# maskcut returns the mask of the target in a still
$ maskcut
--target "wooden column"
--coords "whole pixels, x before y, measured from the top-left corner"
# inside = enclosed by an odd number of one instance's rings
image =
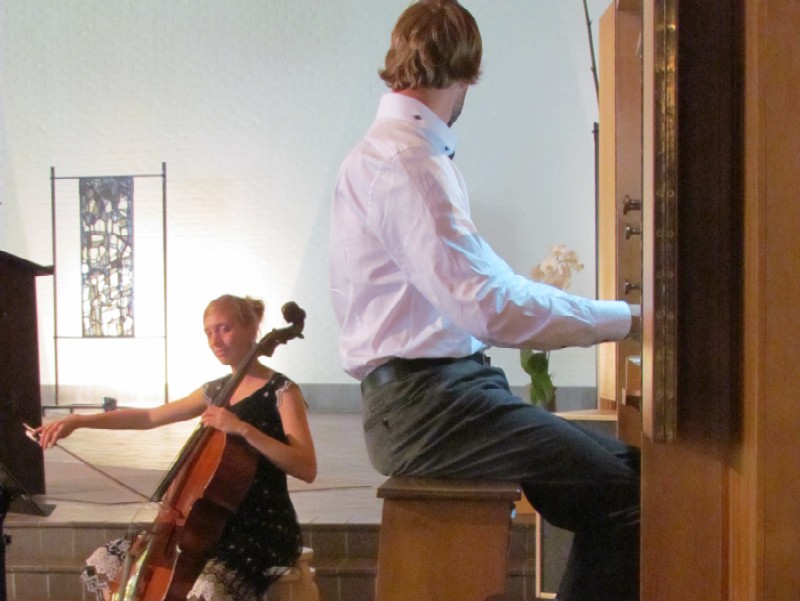
[[[728,526],[731,506],[728,486],[730,454],[737,444],[741,402],[742,254],[741,117],[742,113],[741,6],[736,0],[709,0],[702,2],[671,0],[645,2],[644,155],[645,249],[645,334],[643,360],[648,370],[660,362],[667,377],[657,374],[645,378],[643,397],[646,430],[642,446],[642,600],[653,601],[688,599],[699,601],[739,600],[730,587],[731,550]],[[676,41],[676,59],[656,60],[654,48]],[[654,249],[668,246],[676,251],[676,262],[658,263]],[[655,307],[652,302],[666,289],[673,304]],[[673,173],[675,185],[662,174]],[[655,221],[668,224],[659,229]]]
[[[728,531],[731,549],[729,566],[731,599],[746,601],[766,601],[800,598],[800,569],[796,568],[800,550],[800,523],[798,517],[800,490],[800,455],[796,452],[800,427],[800,372],[796,351],[800,333],[797,302],[800,297],[800,246],[796,229],[800,221],[800,171],[797,167],[800,154],[800,86],[797,81],[800,70],[800,13],[796,0],[747,0],[744,4],[744,128],[743,145],[744,175],[744,296],[742,354],[743,391],[738,431],[728,473],[730,504]]]

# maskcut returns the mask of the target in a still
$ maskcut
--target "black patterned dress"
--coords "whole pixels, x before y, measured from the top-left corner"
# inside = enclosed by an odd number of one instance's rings
[[[219,541],[212,549],[209,559],[188,596],[188,600],[209,601],[257,601],[263,598],[269,586],[297,561],[303,548],[300,528],[288,491],[286,474],[261,455],[255,477],[237,513],[229,519]],[[253,394],[232,406],[230,410],[241,419],[281,442],[287,441],[278,409],[281,401],[281,393],[293,383],[283,374],[275,373],[265,385]],[[127,541],[118,540],[108,543],[99,549],[88,559],[83,578],[90,590],[117,574],[127,550]],[[231,376],[225,377],[205,384],[205,397],[209,404]]]

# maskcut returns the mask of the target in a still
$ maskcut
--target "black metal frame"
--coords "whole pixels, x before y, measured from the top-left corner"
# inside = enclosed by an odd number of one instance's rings
[[[54,166],[50,168],[51,191],[51,217],[53,266],[57,264],[56,208],[56,180],[78,180],[86,178],[128,177],[133,179],[142,178],[162,178],[162,241],[163,283],[164,337],[164,403],[168,403],[168,379],[167,326],[168,322],[167,287],[167,188],[167,170],[166,163],[162,162],[162,173],[115,176],[56,176]],[[58,302],[57,269],[53,278],[53,303],[54,375],[54,405],[59,406],[58,400],[59,390],[58,329]]]

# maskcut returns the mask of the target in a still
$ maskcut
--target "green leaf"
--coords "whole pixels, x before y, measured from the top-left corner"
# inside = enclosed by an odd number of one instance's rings
[[[555,399],[555,388],[552,382],[550,375],[545,373],[531,378],[530,397],[531,403],[536,405],[547,406]]]
[[[549,352],[535,351],[528,349],[524,349],[520,351],[520,362],[524,371],[529,374],[531,380],[530,393],[530,400],[532,404],[547,407],[553,406],[555,397],[555,390],[549,370]]]
[[[538,374],[547,374],[549,367],[549,352],[533,351],[529,349],[522,349],[520,352],[520,359],[521,365],[524,371],[533,377]]]
[[[535,352],[530,349],[520,349],[520,364],[523,370],[529,374],[527,364],[530,357],[533,352]]]

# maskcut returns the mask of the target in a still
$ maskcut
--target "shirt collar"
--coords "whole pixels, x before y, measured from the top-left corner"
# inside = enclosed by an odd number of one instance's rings
[[[426,138],[435,147],[444,154],[451,155],[455,152],[457,137],[450,127],[437,115],[423,103],[413,98],[397,93],[390,92],[382,96],[380,102],[376,119],[400,119],[412,123],[423,131]]]

